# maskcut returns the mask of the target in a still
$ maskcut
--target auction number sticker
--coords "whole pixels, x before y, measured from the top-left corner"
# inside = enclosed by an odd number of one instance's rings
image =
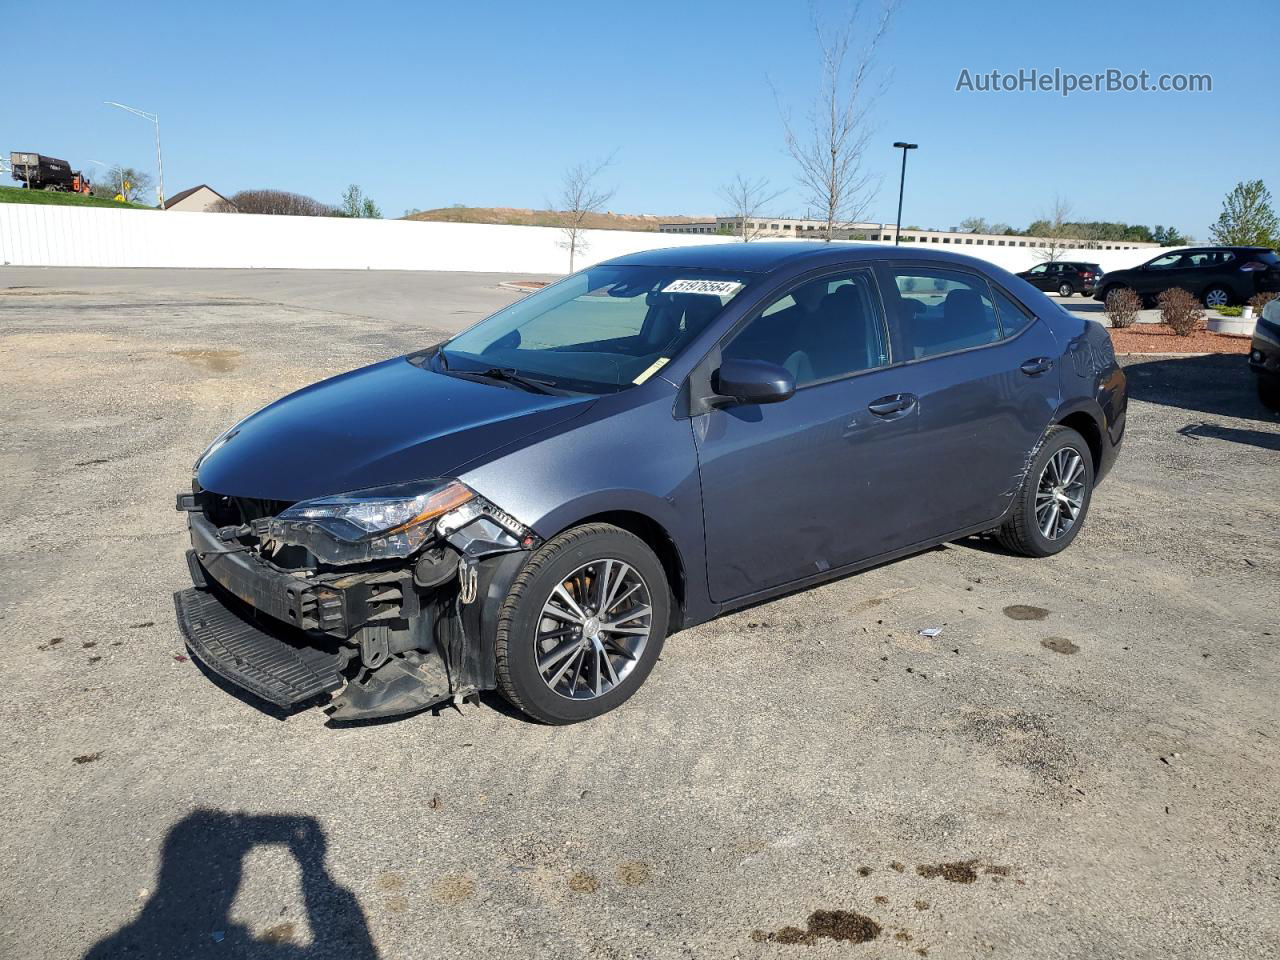
[[[671,294],[698,294],[731,297],[744,287],[741,282],[733,281],[697,279],[678,279],[669,284],[660,292]]]
[[[645,382],[662,368],[669,360],[670,358],[660,357],[649,367],[633,380],[633,384],[638,385]]]

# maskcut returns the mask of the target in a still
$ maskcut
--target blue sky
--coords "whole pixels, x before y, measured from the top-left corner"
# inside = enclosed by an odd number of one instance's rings
[[[32,16],[26,3],[3,0],[0,45],[7,85],[0,111],[0,149],[48,152],[92,172],[89,159],[155,168],[150,125],[101,102],[114,99],[161,114],[167,192],[206,182],[223,193],[259,186],[292,190],[335,202],[348,182],[359,182],[388,215],[452,204],[540,207],[555,197],[566,165],[618,152],[606,180],[618,189],[610,207],[620,212],[711,214],[722,208],[717,188],[737,171],[787,189],[774,213],[804,214],[804,196],[795,186],[770,83],[800,116],[817,85],[815,49],[806,6],[798,0],[648,0],[638,2],[404,3],[388,0],[363,7],[317,3],[127,4],[128,24],[113,24],[110,5],[59,3],[57,17]],[[1172,224],[1204,240],[1226,192],[1240,179],[1261,177],[1280,195],[1280,129],[1273,47],[1280,32],[1280,2],[1224,5],[1174,0],[1069,5],[998,0],[906,0],[879,55],[890,83],[877,105],[870,165],[884,179],[869,219],[894,220],[899,156],[889,145],[903,137],[921,144],[909,162],[904,222],[946,228],[973,214],[1022,226],[1046,211],[1057,193],[1072,203],[1077,218]],[[1056,68],[1079,73],[1106,70],[1212,74],[1212,93],[956,93],[959,73]],[[817,0],[820,11],[835,17],[845,3]]]

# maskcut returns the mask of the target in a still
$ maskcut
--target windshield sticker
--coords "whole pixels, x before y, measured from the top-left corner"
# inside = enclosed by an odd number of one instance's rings
[[[693,279],[678,279],[667,285],[661,292],[671,294],[700,294],[731,297],[744,287],[741,282],[733,281]]]
[[[652,364],[632,381],[634,385],[640,385],[650,378],[662,368],[669,360],[670,358],[660,357]]]

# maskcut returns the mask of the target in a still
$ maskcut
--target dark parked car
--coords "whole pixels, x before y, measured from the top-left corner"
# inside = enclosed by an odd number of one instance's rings
[[[1280,297],[1268,302],[1256,322],[1249,357],[1249,365],[1257,377],[1257,385],[1260,400],[1270,408],[1280,410]]]
[[[1223,246],[1190,248],[1162,254],[1138,267],[1106,272],[1098,283],[1094,298],[1103,301],[1115,290],[1129,287],[1149,303],[1163,290],[1179,286],[1199,297],[1206,306],[1214,307],[1246,302],[1258,292],[1280,291],[1280,258],[1274,250],[1265,247]]]
[[[333,378],[283,398],[230,428],[199,457],[191,492],[178,495],[193,541],[187,560],[196,587],[176,594],[177,615],[191,652],[211,670],[268,701],[287,707],[333,693],[332,718],[346,720],[404,713],[494,687],[526,714],[553,724],[583,720],[620,705],[645,681],[669,633],[759,601],[969,535],[993,531],[1009,549],[1038,558],[1058,553],[1080,533],[1095,485],[1115,461],[1125,427],[1126,383],[1102,326],[1067,313],[1022,280],[980,260],[937,252],[801,243],[684,247],[630,255],[589,268],[515,303],[444,343]]]
[[[1068,297],[1075,293],[1087,296],[1093,296],[1097,279],[1104,273],[1097,263],[1075,262],[1057,262],[1038,265],[1017,275],[1040,290],[1047,292],[1053,292],[1063,297]]]

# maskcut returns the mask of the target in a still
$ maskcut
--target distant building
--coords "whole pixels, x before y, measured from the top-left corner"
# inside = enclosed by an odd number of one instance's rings
[[[186,212],[234,212],[235,208],[231,202],[208,186],[203,184],[183,191],[167,199],[162,209]]]
[[[920,243],[962,246],[1000,246],[1038,248],[1116,250],[1159,247],[1156,243],[1129,241],[1088,241],[1076,239],[1053,240],[1037,237],[910,229],[901,230],[901,244]],[[747,220],[747,229],[760,238],[782,238],[821,239],[826,229],[826,220],[772,217]],[[714,235],[718,234],[739,235],[743,220],[739,217],[718,217],[713,221],[659,225],[659,232]],[[835,239],[866,240],[893,243],[895,229],[894,224],[856,222],[837,226],[834,232]]]

